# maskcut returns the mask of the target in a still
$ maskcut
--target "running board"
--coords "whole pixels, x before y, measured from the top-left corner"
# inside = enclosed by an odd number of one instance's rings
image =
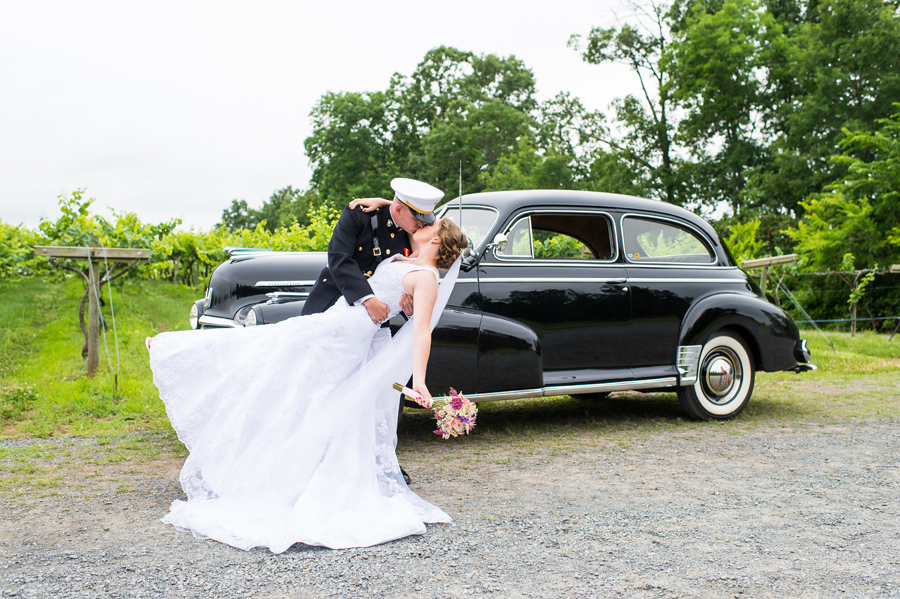
[[[547,397],[563,395],[568,395],[635,390],[677,386],[677,379],[673,377],[664,377],[664,378],[580,385],[557,386],[515,391],[473,394],[465,394],[466,398],[474,402],[487,402],[528,398]],[[447,398],[434,398],[444,400]]]

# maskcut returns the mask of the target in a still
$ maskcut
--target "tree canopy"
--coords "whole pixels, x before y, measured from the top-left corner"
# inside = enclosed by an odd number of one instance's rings
[[[878,247],[853,249],[859,263],[887,260],[893,250],[894,228],[900,226],[890,185],[891,155],[885,144],[896,134],[893,102],[900,101],[900,13],[897,0],[675,0],[670,4],[650,3],[634,4],[632,16],[613,27],[600,24],[586,33],[574,32],[568,45],[590,64],[621,63],[629,68],[641,93],[616,99],[606,110],[588,110],[580,99],[566,92],[540,101],[533,72],[516,56],[481,55],[442,45],[428,52],[411,74],[395,73],[382,90],[326,92],[310,114],[314,132],[303,142],[313,170],[308,192],[289,187],[276,191],[259,210],[238,199],[222,215],[227,228],[253,227],[264,221],[270,231],[304,221],[310,208],[324,205],[339,206],[354,197],[388,195],[391,178],[405,176],[429,181],[454,197],[461,181],[463,193],[519,188],[584,189],[639,195],[684,206],[718,220],[721,228],[738,245],[769,253],[794,249],[806,254],[808,266],[832,264],[840,257],[822,252],[823,244],[860,243],[878,231]]]

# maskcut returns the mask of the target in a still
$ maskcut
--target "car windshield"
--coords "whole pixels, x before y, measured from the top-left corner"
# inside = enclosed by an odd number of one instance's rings
[[[461,212],[458,204],[451,202],[444,207],[441,217],[446,217],[456,223],[472,242],[475,248],[479,248],[485,238],[489,233],[497,217],[497,212],[492,209],[480,207],[463,206]]]

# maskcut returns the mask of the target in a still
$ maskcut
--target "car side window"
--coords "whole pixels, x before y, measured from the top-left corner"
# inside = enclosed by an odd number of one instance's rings
[[[671,222],[628,216],[623,219],[623,233],[626,257],[629,261],[639,263],[675,263],[706,264],[715,263],[716,256],[694,231]]]
[[[507,234],[507,244],[500,254],[507,257],[533,257],[533,241],[531,223],[531,218],[526,216],[517,220]]]
[[[606,215],[581,212],[536,212],[519,218],[508,230],[506,248],[498,254],[502,257],[518,258],[582,260],[612,260],[615,255],[611,221]]]

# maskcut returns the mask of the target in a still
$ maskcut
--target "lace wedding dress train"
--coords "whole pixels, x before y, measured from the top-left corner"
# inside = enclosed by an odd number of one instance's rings
[[[325,313],[292,318],[273,325],[234,329],[163,333],[154,338],[150,348],[152,374],[173,426],[190,453],[179,477],[188,501],[175,501],[163,521],[194,533],[246,550],[263,546],[278,554],[296,542],[338,548],[370,546],[426,531],[425,523],[450,522],[448,514],[414,494],[404,483],[395,454],[398,395],[390,383],[407,381],[412,372],[412,325],[408,322],[377,355],[367,361],[371,339],[378,329],[363,307],[351,307],[342,299]],[[425,268],[401,259],[382,263],[370,280],[375,295],[390,306],[392,316],[398,314],[404,274]],[[431,325],[433,329],[453,287],[459,265],[457,261],[441,283]]]

